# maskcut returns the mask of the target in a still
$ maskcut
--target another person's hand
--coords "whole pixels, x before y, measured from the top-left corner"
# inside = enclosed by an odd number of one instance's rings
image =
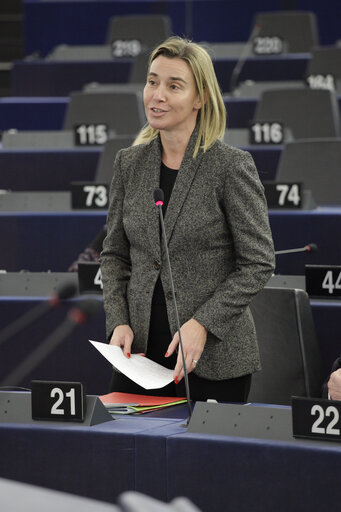
[[[207,331],[205,327],[196,320],[192,318],[183,324],[181,328],[181,334],[187,370],[189,374],[194,369],[200,358],[205,346],[207,338]],[[174,371],[174,380],[177,384],[184,376],[183,363],[181,349],[179,346],[177,361]],[[166,353],[166,358],[172,355],[179,344],[179,334],[177,330],[170,344]]]
[[[125,356],[130,358],[131,352],[131,346],[133,341],[134,335],[132,330],[130,326],[125,324],[123,325],[118,325],[114,330],[112,336],[110,340],[110,344],[113,345],[122,347]]]
[[[330,398],[334,400],[341,400],[341,369],[339,369],[331,373],[328,383],[328,390]]]

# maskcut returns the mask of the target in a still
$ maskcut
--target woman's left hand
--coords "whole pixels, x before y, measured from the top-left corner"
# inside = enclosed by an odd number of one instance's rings
[[[183,324],[181,328],[181,335],[183,346],[186,365],[188,373],[195,369],[195,367],[200,358],[205,346],[207,337],[207,331],[205,327],[196,320],[192,318]],[[183,363],[181,349],[179,346],[177,361],[174,371],[174,380],[177,384],[184,376]],[[171,356],[179,344],[179,334],[177,330],[170,344],[166,353],[166,357]]]

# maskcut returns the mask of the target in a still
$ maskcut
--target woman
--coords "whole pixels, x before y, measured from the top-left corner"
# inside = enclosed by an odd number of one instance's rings
[[[153,201],[153,191],[160,186],[165,192],[164,211],[165,223],[180,320],[182,338],[192,398],[196,400],[245,401],[249,391],[252,373],[261,368],[253,320],[248,306],[253,297],[265,284],[273,271],[274,255],[265,199],[257,171],[249,154],[221,143],[226,128],[226,112],[210,57],[204,49],[195,43],[173,36],[157,47],[151,55],[144,95],[144,105],[148,123],[142,130],[132,147],[120,151],[116,157],[107,222],[108,230],[101,255],[104,300],[107,322],[107,332],[111,344],[121,346],[126,356],[130,358],[130,353],[144,353],[152,359],[174,370],[174,383],[152,393],[167,396],[184,396],[183,368],[171,293],[171,288],[163,244],[160,238],[159,213]],[[121,374],[114,372],[111,390],[144,393],[144,389],[137,386]]]

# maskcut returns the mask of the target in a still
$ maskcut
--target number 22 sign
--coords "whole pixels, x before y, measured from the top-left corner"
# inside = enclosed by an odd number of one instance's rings
[[[314,438],[324,440],[332,440],[341,442],[341,402],[324,399],[299,397],[292,397],[292,407],[293,435],[297,437]]]

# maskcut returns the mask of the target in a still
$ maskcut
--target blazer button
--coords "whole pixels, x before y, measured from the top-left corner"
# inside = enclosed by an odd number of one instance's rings
[[[159,261],[155,260],[153,263],[153,265],[156,270],[160,270],[160,268],[161,266]]]

